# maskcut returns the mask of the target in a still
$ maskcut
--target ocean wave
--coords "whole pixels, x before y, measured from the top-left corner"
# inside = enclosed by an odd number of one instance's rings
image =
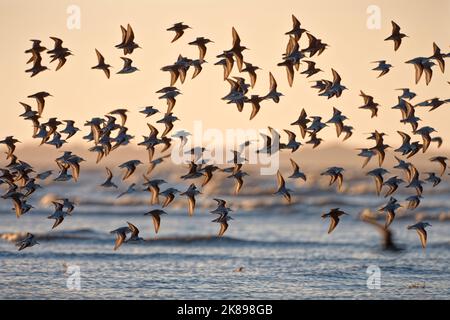
[[[323,243],[315,241],[269,241],[246,239],[231,237],[218,237],[214,235],[182,235],[180,236],[167,236],[155,238],[149,238],[139,242],[126,243],[130,245],[188,245],[193,243],[197,244],[214,245],[251,246],[263,247],[268,246],[272,247],[275,246],[314,246],[323,245]],[[57,231],[49,233],[36,233],[35,236],[38,241],[45,242],[66,240],[77,241],[105,241],[109,242],[113,241],[114,236],[108,233],[100,232],[90,229],[77,229],[65,231]],[[22,232],[5,232],[0,234],[0,239],[10,242],[16,242],[26,237],[26,233]],[[339,243],[327,243],[326,246],[341,246],[347,244],[341,242]]]

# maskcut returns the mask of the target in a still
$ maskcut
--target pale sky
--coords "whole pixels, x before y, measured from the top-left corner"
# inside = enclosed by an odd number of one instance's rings
[[[13,135],[24,141],[31,139],[31,123],[17,116],[23,111],[19,101],[35,106],[35,101],[25,97],[43,89],[55,96],[47,99],[44,118],[74,119],[84,131],[71,139],[75,142],[87,133],[84,121],[120,107],[131,110],[128,126],[139,142],[142,134],[147,134],[146,121],[138,111],[141,106],[152,105],[163,111],[167,108],[164,100],[159,100],[155,91],[169,84],[169,74],[161,71],[160,67],[173,63],[179,54],[192,58],[198,58],[198,48],[186,44],[199,36],[210,38],[216,43],[209,44],[203,71],[196,79],[190,81],[191,69],[184,84],[176,84],[183,94],[177,100],[174,112],[181,120],[174,129],[191,129],[194,120],[202,120],[205,128],[265,128],[269,125],[275,128],[297,130],[289,124],[297,118],[302,106],[311,115],[319,115],[328,121],[334,105],[351,119],[345,123],[356,128],[355,135],[345,143],[363,147],[365,133],[376,129],[390,133],[386,141],[393,146],[402,142],[395,130],[410,131],[410,126],[400,125],[400,111],[389,109],[397,103],[398,88],[409,87],[418,94],[415,102],[435,97],[449,98],[450,64],[444,76],[436,67],[430,86],[425,86],[424,78],[418,85],[414,85],[414,67],[403,63],[415,57],[431,55],[434,40],[445,53],[450,51],[450,0],[418,1],[363,1],[359,0],[327,1],[286,1],[235,0],[221,1],[195,0],[122,1],[0,0],[0,37],[2,41],[0,92],[3,113],[0,119],[0,136]],[[268,71],[272,72],[277,80],[279,90],[285,95],[278,104],[264,100],[260,112],[254,120],[248,121],[252,106],[246,104],[243,113],[239,113],[234,105],[228,105],[221,99],[229,90],[229,85],[222,80],[223,67],[214,65],[216,55],[231,47],[231,26],[236,28],[243,44],[251,49],[244,52],[244,59],[260,67],[254,93],[262,95],[268,92]],[[285,69],[276,65],[281,60],[288,38],[284,33],[292,28],[291,14],[296,15],[303,27],[331,46],[321,56],[312,58],[324,72],[307,79],[296,72],[293,88],[288,87]],[[43,64],[52,68],[32,78],[24,71],[32,66],[25,64],[30,56],[23,52],[31,46],[29,39],[39,38],[48,49],[54,45],[49,36],[59,37],[74,54],[62,69],[55,73],[56,63],[49,65],[48,55],[44,54]],[[144,49],[138,49],[130,56],[141,71],[128,75],[115,75],[121,69],[123,52],[113,47],[121,41],[120,25],[131,24],[135,33],[135,41]],[[319,97],[308,81],[322,78],[331,79],[331,67],[341,74],[343,84],[349,88],[340,99]],[[429,113],[426,109],[417,111],[424,124],[434,127],[446,142],[450,137],[449,104]],[[409,37],[404,40],[398,52],[394,52],[392,42],[383,41],[391,32],[391,20],[395,20]],[[370,111],[357,109],[362,103],[359,90],[371,95],[381,105],[378,118],[370,119]],[[67,7],[73,3],[81,8],[81,30],[70,30],[66,27]],[[368,17],[366,10],[369,5],[378,5],[381,10],[381,30],[369,30],[366,25]],[[95,47],[103,54],[107,62],[113,66],[111,79],[107,80],[102,71],[90,69],[97,63]],[[180,20],[191,26],[179,40],[171,44],[174,34],[164,30]],[[370,61],[385,59],[394,66],[390,73],[379,79]],[[336,142],[335,128],[323,129],[321,136],[331,143]],[[236,67],[232,75],[239,75]]]

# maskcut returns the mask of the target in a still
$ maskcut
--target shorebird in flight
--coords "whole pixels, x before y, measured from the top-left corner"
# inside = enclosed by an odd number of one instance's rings
[[[419,206],[420,202],[420,199],[423,197],[420,195],[413,195],[408,197],[404,200],[408,201],[407,209],[409,210],[413,210],[417,208]]]
[[[433,44],[433,55],[429,57],[429,59],[433,59],[436,61],[437,61],[442,73],[446,72],[445,71],[445,62],[444,58],[449,57],[449,55],[442,54],[440,49],[434,41]]]
[[[134,183],[132,183],[127,189],[127,190],[119,194],[116,198],[119,198],[127,194],[130,194],[136,192],[135,186],[137,185]]]
[[[362,109],[366,109],[371,111],[371,118],[376,117],[378,113],[378,109],[379,105],[378,103],[374,102],[374,98],[372,96],[365,94],[361,89],[360,94],[360,95],[364,100],[364,105],[363,105],[358,108]]]
[[[101,186],[107,188],[108,188],[112,187],[117,189],[118,188],[117,185],[112,182],[113,175],[111,171],[107,166],[106,168],[107,176],[107,180],[99,186]]]
[[[102,70],[105,74],[108,79],[110,78],[110,72],[109,68],[112,66],[106,63],[105,64],[105,60],[102,54],[96,49],[95,50],[97,56],[98,62],[99,63],[95,66],[91,67],[91,69],[95,69]]]
[[[300,171],[300,169],[297,163],[291,158],[290,161],[294,171],[293,172],[288,178],[296,179],[299,178],[306,182],[307,178],[304,172]]]
[[[282,93],[277,91],[277,83],[272,73],[270,71],[269,73],[269,77],[270,81],[269,86],[269,93],[263,97],[266,99],[272,99],[275,103],[279,103],[281,95],[282,97],[283,95]]]
[[[19,249],[17,250],[20,251],[26,248],[31,247],[37,244],[39,244],[36,239],[34,235],[30,233],[27,233],[26,237],[23,239],[17,242],[16,245]]]
[[[326,175],[330,176],[329,186],[330,186],[337,181],[338,186],[338,190],[341,190],[343,183],[343,175],[344,169],[340,167],[330,167],[325,171],[320,174],[321,175]]]
[[[26,73],[31,73],[31,76],[29,77],[33,77],[42,72],[50,69],[47,67],[42,65],[42,58],[40,54],[36,52],[33,52],[33,58],[32,56],[33,66],[29,69],[25,70]]]
[[[113,251],[117,250],[125,241],[127,234],[131,232],[129,226],[127,227],[121,227],[110,232],[111,234],[115,234],[116,236],[115,245]]]
[[[443,156],[436,156],[429,159],[432,162],[437,162],[441,167],[440,176],[442,176],[445,172],[447,168],[447,163],[445,162],[449,159],[447,157]]]
[[[131,54],[133,53],[134,49],[139,48],[141,48],[138,44],[134,42],[134,33],[132,27],[128,23],[126,30],[121,24],[120,29],[121,27],[122,37],[122,42],[114,47],[119,49],[123,49],[124,55]]]
[[[386,60],[381,60],[377,61],[373,61],[372,63],[374,63],[378,64],[375,68],[371,69],[375,71],[380,71],[380,72],[377,78],[379,78],[388,73],[393,66],[391,64],[387,63],[386,64]]]
[[[328,218],[330,218],[330,223],[329,228],[327,233],[329,234],[335,229],[338,224],[340,220],[339,217],[343,215],[348,215],[347,213],[341,210],[339,209],[341,208],[332,208],[329,213],[324,214],[321,216],[323,219]]]
[[[387,197],[391,195],[397,190],[399,185],[405,182],[405,181],[401,179],[396,176],[392,176],[394,177],[391,177],[382,183],[382,186],[386,186],[388,187],[388,191],[385,193],[384,197]]]
[[[441,178],[437,177],[435,173],[433,172],[426,172],[427,175],[428,173],[428,177],[424,180],[433,184],[431,185],[434,187],[436,186],[441,182]]]
[[[297,120],[291,123],[290,125],[298,125],[299,127],[302,138],[305,138],[306,133],[308,129],[307,124],[312,121],[309,119],[308,119],[306,111],[302,107],[302,109],[299,116]]]
[[[180,192],[178,189],[174,188],[169,188],[159,193],[161,195],[165,197],[165,199],[162,205],[162,208],[164,208],[168,206],[174,199],[175,198],[175,194],[179,194]]]
[[[122,179],[123,180],[124,180],[131,176],[135,171],[137,166],[143,163],[139,160],[130,160],[126,162],[120,165],[119,164],[119,168],[126,169],[126,171]]]
[[[28,96],[28,98],[33,98],[36,100],[38,109],[38,115],[41,117],[45,106],[45,98],[50,97],[48,96],[53,97],[50,93],[43,91],[41,91],[34,94]]]
[[[124,62],[123,68],[121,70],[116,73],[119,74],[127,74],[132,73],[136,71],[139,71],[139,69],[133,66],[132,67],[132,62],[133,62],[130,58],[122,57],[121,58]]]
[[[54,213],[52,215],[48,216],[48,219],[55,219],[55,221],[52,227],[52,229],[56,228],[57,226],[61,224],[68,213],[64,211],[63,210],[64,205],[58,202],[52,201],[53,206],[54,204],[55,209]]]
[[[376,186],[376,192],[378,196],[380,195],[383,184],[383,175],[390,172],[383,168],[377,168],[367,172],[367,175],[372,176],[374,177]]]
[[[184,33],[184,30],[189,29],[191,29],[191,27],[187,25],[183,24],[183,22],[178,22],[180,23],[176,23],[171,27],[166,29],[166,31],[173,31],[176,33],[174,37],[171,42],[172,43],[179,39]]]
[[[308,78],[319,72],[323,72],[324,71],[320,69],[315,67],[316,63],[312,61],[307,60],[303,60],[303,62],[307,63],[307,69],[301,72],[301,74],[306,74]]]
[[[186,196],[188,199],[188,212],[189,216],[192,216],[194,212],[196,203],[195,196],[201,193],[196,187],[195,184],[191,184],[186,191],[180,194],[182,196]]]
[[[387,229],[393,221],[395,217],[395,211],[402,206],[398,203],[397,204],[397,199],[390,197],[390,198],[387,204],[384,206],[378,209],[379,212],[386,212],[386,218],[385,229]]]
[[[286,199],[289,204],[291,201],[291,194],[292,190],[288,189],[286,186],[285,181],[280,171],[278,169],[277,174],[277,189],[275,193],[274,191],[274,194],[281,195]]]
[[[50,63],[56,60],[58,60],[58,64],[55,70],[56,71],[63,67],[63,66],[66,62],[68,56],[72,55],[71,51],[69,49],[62,46],[63,42],[61,39],[54,37],[50,37],[54,42],[54,47],[52,50],[48,50],[47,53],[51,55],[50,56],[51,58]]]
[[[211,221],[214,222],[220,223],[220,229],[218,235],[218,237],[224,236],[223,235],[228,228],[228,221],[234,219],[227,214],[232,211],[234,211],[232,209],[226,206],[226,201],[222,199],[214,198],[214,199],[217,203],[217,208],[211,211],[210,212],[210,213],[219,215],[219,217]]]
[[[423,250],[424,249],[426,248],[427,240],[427,236],[426,227],[432,227],[430,226],[432,225],[427,222],[418,222],[417,224],[411,225],[406,228],[409,230],[416,230],[419,236]]]
[[[240,191],[244,183],[243,177],[248,176],[248,173],[243,171],[240,169],[242,165],[243,164],[236,164],[234,168],[232,174],[227,178],[234,178],[235,180],[234,194],[237,195]]]
[[[215,43],[209,39],[202,37],[197,37],[195,40],[188,43],[190,45],[195,45],[198,47],[199,51],[199,60],[204,60],[207,50],[206,44],[211,43]]]
[[[409,88],[400,88],[395,90],[400,90],[402,91],[402,95],[398,98],[412,100],[415,96],[416,98],[416,93],[412,92]]]
[[[292,23],[293,25],[291,30],[286,32],[285,35],[293,36],[297,42],[299,41],[303,33],[307,32],[307,30],[302,28],[301,29],[301,24],[299,20],[293,15],[292,16]]]
[[[244,62],[245,68],[242,69],[241,72],[246,72],[249,74],[250,78],[250,84],[252,89],[254,88],[256,81],[257,77],[256,70],[261,70],[258,66],[254,66],[253,64],[246,62]]]
[[[162,179],[157,179],[149,180],[144,174],[144,178],[146,181],[143,185],[147,187],[145,190],[147,190],[151,192],[151,205],[154,205],[159,204],[159,196],[160,190],[159,185],[167,183],[166,182],[166,181]]]
[[[156,209],[155,209],[143,214],[146,215],[151,215],[154,227],[155,233],[157,234],[159,230],[160,226],[161,215],[163,214],[167,214],[164,210]]]
[[[411,64],[414,66],[415,70],[415,82],[417,85],[421,78],[423,73],[425,73],[425,80],[427,86],[430,82],[432,78],[432,73],[433,75],[432,67],[436,64],[428,58],[424,57],[418,57],[412,59],[405,62],[407,64]]]
[[[400,26],[393,21],[391,21],[392,27],[392,32],[390,36],[385,39],[385,41],[390,41],[390,40],[394,41],[394,51],[397,51],[399,48],[402,42],[402,40],[404,37],[408,37],[407,35],[400,32]]]

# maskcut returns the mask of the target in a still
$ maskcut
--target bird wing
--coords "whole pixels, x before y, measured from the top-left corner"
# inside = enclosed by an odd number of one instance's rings
[[[277,183],[278,189],[284,188],[285,186],[285,181],[282,175],[278,169],[277,174]]]
[[[56,71],[57,71],[66,63],[67,59],[65,57],[61,57],[59,58],[58,59],[58,64],[55,70]]]
[[[260,109],[260,104],[257,102],[252,102],[252,110],[249,120],[252,120],[258,113]]]
[[[330,215],[330,223],[328,231],[328,235],[329,234],[335,229],[339,222],[339,218],[333,215]]]
[[[205,54],[206,56],[207,49],[205,45],[203,44],[199,44],[197,45],[199,49],[199,58],[200,60],[204,60]]]
[[[233,26],[232,29],[232,36],[233,40],[232,43],[233,47],[240,46],[240,38],[235,28]]]
[[[392,34],[398,34],[400,31],[400,26],[393,21],[391,21],[392,27]]]
[[[291,158],[290,161],[293,168],[294,172],[295,173],[299,171],[299,167],[297,163]]]
[[[110,72],[109,68],[104,68],[103,70],[105,74],[108,79],[110,78]]]
[[[285,132],[288,136],[288,140],[290,141],[294,141],[296,140],[296,136],[295,133],[289,130],[284,129]]]
[[[131,44],[129,43],[133,42],[134,38],[134,33],[129,23],[127,26],[125,41],[126,44]]]
[[[394,39],[394,51],[397,51],[400,46],[402,41],[401,38],[397,38],[399,39]]]
[[[118,233],[116,239],[115,243],[114,250],[117,250],[122,244],[125,241],[126,235],[125,233]]]
[[[188,210],[189,215],[192,216],[194,212],[196,201],[194,196],[192,195],[193,196],[188,196],[188,201],[189,205]]]
[[[57,226],[63,222],[64,218],[63,216],[58,216],[55,220],[54,225],[53,223],[52,229],[56,228]]]
[[[270,83],[269,87],[270,91],[276,91],[277,87],[277,83],[274,77],[270,71],[269,74]]]
[[[176,33],[174,37],[171,42],[172,43],[179,39],[184,33],[184,31],[182,30],[177,30],[175,31]]]
[[[22,204],[19,198],[15,197],[10,198],[12,199],[16,215],[17,218],[19,218],[22,214],[23,213]]]
[[[98,62],[98,64],[104,64],[104,58],[100,52],[96,49],[95,50],[97,56]]]
[[[426,86],[427,85],[430,83],[432,76],[433,71],[432,70],[431,68],[425,68],[424,70],[426,82]]]
[[[341,78],[339,74],[333,69],[332,68],[333,80],[333,84],[336,84],[341,82]]]
[[[337,176],[336,181],[337,179],[338,185],[338,189],[341,190],[343,183],[343,177],[342,173],[338,173]]]
[[[152,215],[152,219],[154,227],[155,233],[158,233],[160,226],[160,215],[156,213],[153,213]]]
[[[150,185],[149,190],[150,188],[151,196],[151,203],[152,205],[157,204],[159,204],[159,191],[160,191],[158,186],[156,185]]]
[[[170,193],[166,196],[164,203],[163,202],[162,208],[165,208],[166,207],[174,200],[175,196],[174,194]]]
[[[225,218],[224,220],[220,222],[220,229],[218,235],[219,237],[223,236],[223,235],[227,229],[228,227],[228,223]]]
[[[285,65],[287,74],[288,82],[289,86],[292,87],[294,78],[294,72],[293,65],[289,62]]]
[[[417,84],[419,81],[421,77],[424,70],[423,66],[420,64],[414,64],[415,72],[415,83]]]
[[[416,229],[416,230],[418,234],[423,248],[426,248],[427,237],[427,233],[425,229],[423,228],[418,228],[420,229]]]
[[[111,171],[108,167],[106,167],[107,177],[107,181],[110,181],[113,177],[113,175]]]
[[[127,68],[131,67],[132,61],[130,58],[121,57],[121,58],[124,62],[124,67],[123,67],[124,69]]]
[[[127,223],[132,234],[131,233],[131,238],[137,237],[139,233],[139,229],[136,226],[129,222],[127,222]]]
[[[236,180],[234,193],[236,194],[234,195],[237,195],[242,187],[242,186],[244,182],[242,177],[240,176],[235,177]]]

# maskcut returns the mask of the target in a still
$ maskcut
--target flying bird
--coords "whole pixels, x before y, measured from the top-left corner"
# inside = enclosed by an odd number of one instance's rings
[[[108,188],[112,187],[117,189],[118,188],[117,185],[112,182],[113,175],[111,171],[107,166],[106,168],[107,176],[107,180],[99,186],[103,187]]]
[[[290,192],[292,192],[292,190],[288,189],[286,186],[285,181],[280,171],[278,169],[277,174],[277,189],[275,193],[273,194],[278,194],[283,196],[288,202],[289,204],[291,201],[291,196]]]
[[[178,22],[180,23],[176,23],[171,27],[166,29],[166,31],[173,31],[176,33],[174,37],[171,42],[172,43],[179,39],[184,33],[184,30],[192,28],[189,26],[182,23],[184,22]]]
[[[192,216],[194,212],[195,208],[196,201],[195,196],[201,193],[202,192],[198,191],[196,186],[194,185],[196,184],[191,184],[186,191],[180,194],[180,195],[185,196],[188,198],[188,202],[189,206],[188,207],[188,212],[189,216]]]
[[[330,176],[330,180],[329,185],[330,186],[337,181],[338,186],[338,190],[341,190],[343,183],[343,175],[344,169],[340,167],[330,167],[325,171],[320,174],[321,175],[326,175]]]
[[[161,215],[163,214],[167,214],[164,210],[156,209],[155,209],[143,214],[146,215],[151,215],[154,227],[155,233],[157,234],[159,230],[160,226]]]
[[[324,214],[321,216],[323,219],[328,218],[330,218],[330,223],[329,228],[327,233],[329,234],[335,229],[338,224],[340,220],[339,217],[343,215],[348,215],[347,213],[341,210],[339,209],[341,208],[332,208],[329,213]]]
[[[214,43],[211,40],[203,37],[197,37],[195,40],[188,43],[190,45],[195,45],[198,47],[199,51],[199,60],[204,60],[207,50],[206,44],[210,43]]]
[[[115,251],[116,250],[125,242],[127,234],[131,232],[130,228],[128,227],[121,227],[119,228],[114,230],[109,233],[117,235],[116,236],[115,245],[113,250]]]
[[[380,72],[377,78],[379,78],[388,73],[393,66],[391,64],[387,63],[386,64],[386,60],[381,60],[377,61],[373,61],[372,63],[374,63],[378,64],[375,68],[371,69],[375,71],[380,71]]]
[[[124,63],[123,67],[119,72],[118,70],[117,74],[127,74],[132,73],[136,71],[139,71],[139,69],[131,65],[133,61],[129,58],[123,57],[121,57]]]
[[[99,63],[95,66],[91,67],[91,69],[95,69],[102,70],[105,74],[108,79],[110,78],[110,72],[109,68],[111,68],[111,66],[109,64],[105,63],[105,60],[102,54],[96,49],[95,50],[97,56],[98,62]]]
[[[141,47],[138,44],[134,42],[134,33],[132,27],[128,23],[126,30],[121,24],[122,39],[121,43],[116,45],[115,47],[119,49],[123,49],[124,55],[131,54],[133,53],[134,49],[139,48]]]
[[[293,168],[293,173],[287,178],[291,178],[295,179],[299,178],[306,182],[307,178],[303,171],[302,173],[297,163],[292,159],[290,159],[291,164]]]
[[[426,247],[427,241],[427,236],[426,227],[432,227],[430,226],[432,225],[427,222],[418,222],[417,224],[411,225],[406,228],[409,230],[416,230],[417,234],[418,233],[421,243],[423,249],[427,248]]]
[[[399,207],[400,209],[401,205],[397,203],[397,199],[390,197],[390,198],[387,204],[379,209],[378,211],[381,212],[386,212],[386,218],[385,229],[387,229],[393,221],[395,218],[395,212]]]
[[[390,36],[385,39],[385,41],[390,41],[390,40],[394,41],[394,51],[397,51],[399,48],[402,42],[402,40],[404,37],[408,37],[407,35],[400,32],[400,26],[393,21],[391,21],[392,27],[392,32]]]
[[[442,176],[445,172],[447,168],[447,163],[445,162],[449,159],[447,157],[443,156],[436,156],[429,159],[432,162],[437,162],[441,167],[440,176]]]
[[[17,250],[20,251],[26,248],[31,247],[37,244],[39,244],[36,239],[34,235],[30,233],[27,233],[26,237],[23,239],[17,242],[16,245],[19,249]]]

